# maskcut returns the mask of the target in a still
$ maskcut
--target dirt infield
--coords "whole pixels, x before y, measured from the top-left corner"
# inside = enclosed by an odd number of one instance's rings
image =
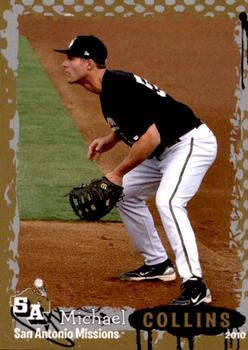
[[[213,304],[234,308],[237,303],[234,292],[238,272],[240,268],[236,252],[228,248],[232,190],[234,183],[234,173],[229,158],[230,150],[229,139],[231,128],[230,120],[235,110],[235,102],[234,94],[237,81],[235,68],[239,63],[238,51],[233,40],[235,20],[225,19],[201,19],[185,15],[182,20],[168,17],[164,20],[141,20],[127,19],[119,21],[113,19],[105,20],[78,20],[71,18],[65,18],[54,20],[50,18],[35,19],[30,16],[22,16],[19,21],[20,33],[28,38],[38,55],[80,131],[87,142],[109,131],[101,114],[98,98],[77,86],[69,86],[66,82],[61,68],[62,56],[53,52],[53,48],[63,48],[72,37],[78,34],[92,34],[101,37],[106,43],[109,49],[109,67],[119,69],[134,71],[160,86],[178,99],[190,105],[194,110],[215,132],[219,145],[219,152],[217,160],[209,172],[199,192],[189,205],[190,216],[196,232],[202,265],[206,280],[213,293]],[[169,283],[135,283],[119,281],[118,276],[121,272],[138,267],[142,260],[133,247],[122,223],[42,222],[21,222],[19,249],[20,278],[18,286],[19,291],[32,285],[34,279],[39,276],[45,280],[53,306],[70,306],[95,305],[142,307],[168,303],[179,291],[180,279]],[[102,156],[98,161],[103,172],[110,170],[127,151],[126,145],[119,145],[114,150]],[[154,214],[159,231],[172,259],[174,258],[163,231],[152,199],[149,203]]]

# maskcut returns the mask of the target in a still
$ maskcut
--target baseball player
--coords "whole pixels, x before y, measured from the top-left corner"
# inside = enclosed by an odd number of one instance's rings
[[[110,172],[105,175],[111,182],[124,186],[124,200],[118,203],[118,209],[124,224],[136,248],[144,258],[144,265],[136,270],[123,273],[119,278],[130,281],[155,280],[170,281],[176,279],[176,273],[172,263],[168,256],[156,230],[152,216],[146,204],[148,198],[155,195],[157,207],[166,233],[175,255],[175,261],[178,273],[182,280],[182,292],[171,304],[185,306],[211,302],[211,293],[202,278],[202,270],[200,265],[195,236],[187,214],[187,203],[196,193],[207,171],[216,158],[217,148],[216,139],[211,130],[198,118],[188,106],[176,100],[158,87],[140,76],[129,72],[106,69],[107,49],[101,40],[93,36],[79,36],[74,38],[66,49],[56,51],[67,55],[62,65],[69,83],[76,83],[99,96],[103,114],[112,131],[107,135],[93,140],[88,149],[88,158],[92,160],[96,155],[110,150],[121,140],[130,146],[130,150],[124,159]]]

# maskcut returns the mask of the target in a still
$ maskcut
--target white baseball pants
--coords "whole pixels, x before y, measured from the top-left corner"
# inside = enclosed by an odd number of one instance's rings
[[[198,251],[194,232],[189,220],[186,208],[188,202],[197,192],[204,176],[216,157],[217,151],[217,144],[215,136],[209,128],[203,124],[180,138],[179,142],[167,149],[160,155],[159,160],[155,157],[151,159],[146,160],[124,176],[123,183],[125,195],[123,201],[118,202],[118,209],[124,224],[129,233],[134,244],[139,252],[144,256],[145,264],[150,265],[161,263],[168,258],[167,254],[156,230],[152,216],[146,204],[146,199],[152,196],[156,195],[156,204],[166,233],[175,255],[176,266],[179,274],[184,281],[193,276],[202,277],[202,272],[199,260]]]

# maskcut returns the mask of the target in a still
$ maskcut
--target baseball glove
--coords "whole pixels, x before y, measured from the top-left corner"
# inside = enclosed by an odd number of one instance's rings
[[[88,184],[83,184],[82,186],[73,188],[69,193],[69,200],[72,207],[76,215],[85,220],[94,221],[98,220],[104,216],[115,206],[117,202],[123,198],[123,187],[113,183],[104,176],[100,178],[93,180]]]

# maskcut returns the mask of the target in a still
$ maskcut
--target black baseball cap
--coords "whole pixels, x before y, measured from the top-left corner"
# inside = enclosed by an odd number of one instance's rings
[[[74,57],[78,57],[83,58],[90,59],[94,60],[97,64],[105,65],[107,56],[107,49],[106,47],[101,40],[96,37],[92,35],[90,36],[78,36],[73,39],[72,40],[69,45],[67,49],[54,49],[54,51],[66,54],[69,56]]]

